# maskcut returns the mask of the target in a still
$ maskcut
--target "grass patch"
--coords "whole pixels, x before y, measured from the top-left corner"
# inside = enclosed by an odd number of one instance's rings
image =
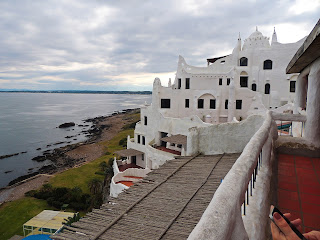
[[[22,229],[23,224],[39,213],[44,210],[55,210],[47,204],[45,200],[41,200],[29,197],[25,197],[12,202],[8,202],[4,204],[0,208],[0,239],[8,239],[16,234],[23,236],[23,227]]]
[[[88,186],[89,182],[93,179],[96,178],[103,181],[104,179],[104,175],[96,174],[95,173],[100,171],[99,165],[104,161],[108,163],[109,158],[114,158],[113,152],[115,151],[123,149],[123,146],[119,146],[119,141],[125,138],[129,135],[133,138],[134,129],[127,129],[119,132],[115,137],[110,140],[104,142],[98,143],[104,147],[104,150],[107,154],[95,160],[80,167],[67,170],[51,178],[49,183],[54,187],[68,187],[66,188],[80,187],[84,193],[90,193]],[[140,114],[136,113],[130,115],[126,117],[132,121],[137,121],[137,119],[140,119]]]

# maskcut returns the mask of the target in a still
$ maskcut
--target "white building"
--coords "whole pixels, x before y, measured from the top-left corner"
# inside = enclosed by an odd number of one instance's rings
[[[177,155],[192,155],[196,149],[192,129],[210,125],[242,120],[253,114],[265,113],[267,109],[274,109],[294,101],[295,85],[298,74],[286,74],[286,67],[296,51],[302,44],[304,39],[295,43],[283,44],[278,42],[275,30],[271,42],[257,30],[242,42],[240,35],[235,47],[230,55],[206,60],[209,64],[205,67],[196,67],[187,64],[183,57],[179,56],[178,66],[174,83],[169,79],[168,86],[162,86],[160,79],[156,78],[153,83],[152,104],[141,107],[141,121],[136,124],[133,138],[128,137],[127,148],[139,151],[138,155],[127,156],[127,163],[133,163],[144,168],[155,169],[168,160],[172,159]]]

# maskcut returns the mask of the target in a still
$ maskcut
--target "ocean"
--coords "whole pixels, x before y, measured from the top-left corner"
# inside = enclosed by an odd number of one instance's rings
[[[0,188],[5,186],[12,180],[20,176],[33,173],[48,162],[37,162],[30,159],[43,154],[44,151],[83,141],[87,138],[82,132],[90,128],[92,124],[82,121],[91,118],[109,115],[116,111],[127,109],[139,108],[142,104],[151,102],[151,95],[108,94],[85,94],[53,93],[2,93],[0,95],[0,156],[19,153],[18,155],[7,158],[0,159]],[[72,122],[77,123],[75,127],[64,129],[58,128],[59,125],[66,122]],[[77,125],[90,125],[86,127],[81,127]]]

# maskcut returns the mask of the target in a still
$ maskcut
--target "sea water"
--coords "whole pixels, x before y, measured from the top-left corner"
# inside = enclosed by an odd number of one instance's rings
[[[81,132],[90,129],[91,123],[83,123],[85,119],[109,115],[116,111],[120,111],[126,109],[138,108],[146,102],[151,103],[151,95],[111,94],[80,94],[58,93],[0,93],[0,156],[20,153],[19,155],[3,159],[0,159],[0,188],[5,186],[12,180],[20,176],[35,172],[48,162],[37,162],[30,159],[36,156],[43,155],[44,151],[83,141],[86,140],[86,136]],[[65,129],[58,128],[59,125],[66,122],[75,122],[77,126]],[[87,127],[79,127],[78,124],[83,125],[90,125]]]

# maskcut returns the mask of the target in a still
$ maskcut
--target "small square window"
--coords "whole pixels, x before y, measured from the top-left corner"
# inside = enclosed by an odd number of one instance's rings
[[[236,100],[236,109],[242,109],[242,100]]]
[[[161,108],[170,108],[170,99],[161,99]]]
[[[248,87],[248,77],[246,76],[241,76],[240,79],[240,87]]]
[[[219,78],[219,85],[223,85],[222,84],[223,79],[221,78]]]

